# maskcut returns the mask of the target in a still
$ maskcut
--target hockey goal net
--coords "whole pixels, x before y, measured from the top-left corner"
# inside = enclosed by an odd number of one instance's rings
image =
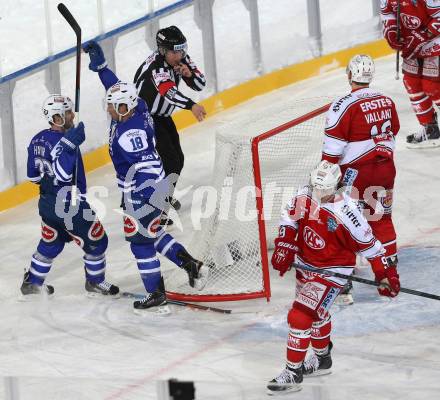
[[[274,114],[270,109],[260,117],[253,116],[238,123],[225,121],[216,132],[216,148],[213,178],[203,207],[212,209],[211,215],[203,220],[200,229],[196,231],[188,248],[194,256],[210,267],[211,275],[205,288],[201,292],[189,287],[186,273],[178,270],[165,277],[168,298],[191,301],[220,301],[241,300],[262,297],[270,298],[268,250],[277,234],[281,212],[300,186],[306,184],[311,170],[320,160],[325,122],[325,113],[329,106],[329,98],[300,100]],[[265,132],[255,136],[251,133]]]

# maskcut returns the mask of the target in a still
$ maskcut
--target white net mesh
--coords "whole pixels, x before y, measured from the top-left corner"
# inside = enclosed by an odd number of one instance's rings
[[[178,270],[166,278],[166,286],[168,291],[185,295],[246,295],[263,292],[263,274],[253,165],[252,160],[252,139],[260,134],[306,114],[330,102],[328,98],[299,100],[279,113],[279,105],[276,112],[267,111],[271,117],[250,117],[248,121],[241,120],[240,124],[226,121],[219,127],[216,137],[216,148],[214,172],[212,180],[212,196],[206,196],[207,200],[202,207],[212,207],[213,211],[209,217],[202,220],[201,230],[195,232],[189,248],[193,256],[201,260],[211,268],[211,277],[201,293],[189,287],[186,274]],[[267,244],[271,246],[276,235],[280,216],[282,209],[296,192],[299,186],[307,183],[310,172],[320,159],[325,121],[325,113],[282,131],[259,143],[259,155]]]

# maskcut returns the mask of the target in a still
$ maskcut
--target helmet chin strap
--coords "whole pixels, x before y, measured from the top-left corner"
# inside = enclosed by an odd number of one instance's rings
[[[52,118],[52,124],[58,127],[64,128],[65,122],[65,117],[63,116],[59,116],[61,117],[63,122],[61,123],[63,124],[58,124],[54,122],[53,117]],[[55,114],[58,115],[60,114]]]
[[[113,106],[115,110],[118,115],[118,122],[121,122],[123,117],[124,117],[129,114],[131,110],[128,109],[128,105],[127,108],[127,112],[126,112],[123,114],[122,115],[119,111],[119,106],[122,104],[126,104],[124,103],[121,103],[117,104],[117,108],[115,103]]]

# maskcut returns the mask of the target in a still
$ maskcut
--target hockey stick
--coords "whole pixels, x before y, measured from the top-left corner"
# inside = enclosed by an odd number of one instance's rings
[[[368,279],[357,277],[358,276],[347,275],[331,271],[320,269],[305,265],[301,265],[294,263],[291,267],[298,269],[323,275],[336,277],[370,285],[378,287],[381,285],[379,283]],[[414,290],[401,287],[400,292],[436,300],[440,300],[440,296],[424,292]]]
[[[399,44],[400,40],[400,0],[398,0],[397,3],[397,12],[396,10],[397,16],[397,41]],[[400,60],[400,50],[397,50],[396,53],[396,72],[395,79],[398,80],[399,80]]]
[[[188,303],[183,301],[167,299],[167,302],[170,304],[186,307],[194,309],[197,309],[205,311],[210,311],[225,314],[231,314],[233,310],[226,309],[222,309],[209,306],[199,305],[201,304]],[[123,292],[122,291],[121,296],[127,298],[142,299],[146,296],[143,294],[134,293],[128,292]]]
[[[75,107],[76,121],[79,122],[80,91],[80,82],[81,60],[81,28],[66,6],[62,2],[57,5],[58,10],[72,28],[76,36],[76,70],[75,93]],[[78,164],[79,153],[79,149],[77,146],[76,155],[75,170],[73,179],[74,183],[72,186],[71,195],[71,202],[73,206],[76,206],[77,198]]]

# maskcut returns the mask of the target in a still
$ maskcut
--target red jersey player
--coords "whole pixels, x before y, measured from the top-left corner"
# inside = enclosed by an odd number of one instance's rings
[[[440,0],[381,0],[381,14],[383,25],[383,34],[389,45],[396,50],[400,50],[403,58],[403,63],[402,67],[404,84],[421,127],[420,131],[407,137],[407,148],[423,148],[440,146],[440,134],[434,104],[440,106]]]
[[[397,265],[397,255],[396,234],[392,220],[393,189],[396,172],[393,157],[395,142],[395,137],[399,130],[400,126],[394,102],[388,97],[369,87],[373,77],[375,69],[373,60],[367,55],[356,55],[350,61],[347,67],[348,79],[352,89],[349,94],[335,100],[332,104],[327,114],[322,159],[340,165],[343,176],[342,185],[351,190],[352,197],[358,197],[367,214],[367,218],[375,236],[381,241],[386,251],[386,256],[390,264]]]
[[[336,188],[341,177],[340,167],[327,161],[321,161],[317,168],[311,173],[310,185],[301,189],[283,214],[271,262],[274,268],[283,276],[290,268],[295,259],[297,263],[349,275],[352,272],[357,252],[368,259],[374,272],[376,281],[381,283],[378,289],[380,295],[395,297],[400,289],[399,277],[395,266],[388,264],[382,244],[377,240],[356,202],[345,193],[337,193]],[[330,340],[331,328],[330,308],[345,282],[343,279],[316,274],[297,269],[297,284],[295,300],[287,318],[290,328],[287,341],[287,364],[281,374],[268,383],[268,394],[277,394],[300,390],[303,376],[322,375],[329,373],[332,364],[331,355],[332,344]],[[313,356],[305,360],[306,353],[310,343],[314,351]]]

